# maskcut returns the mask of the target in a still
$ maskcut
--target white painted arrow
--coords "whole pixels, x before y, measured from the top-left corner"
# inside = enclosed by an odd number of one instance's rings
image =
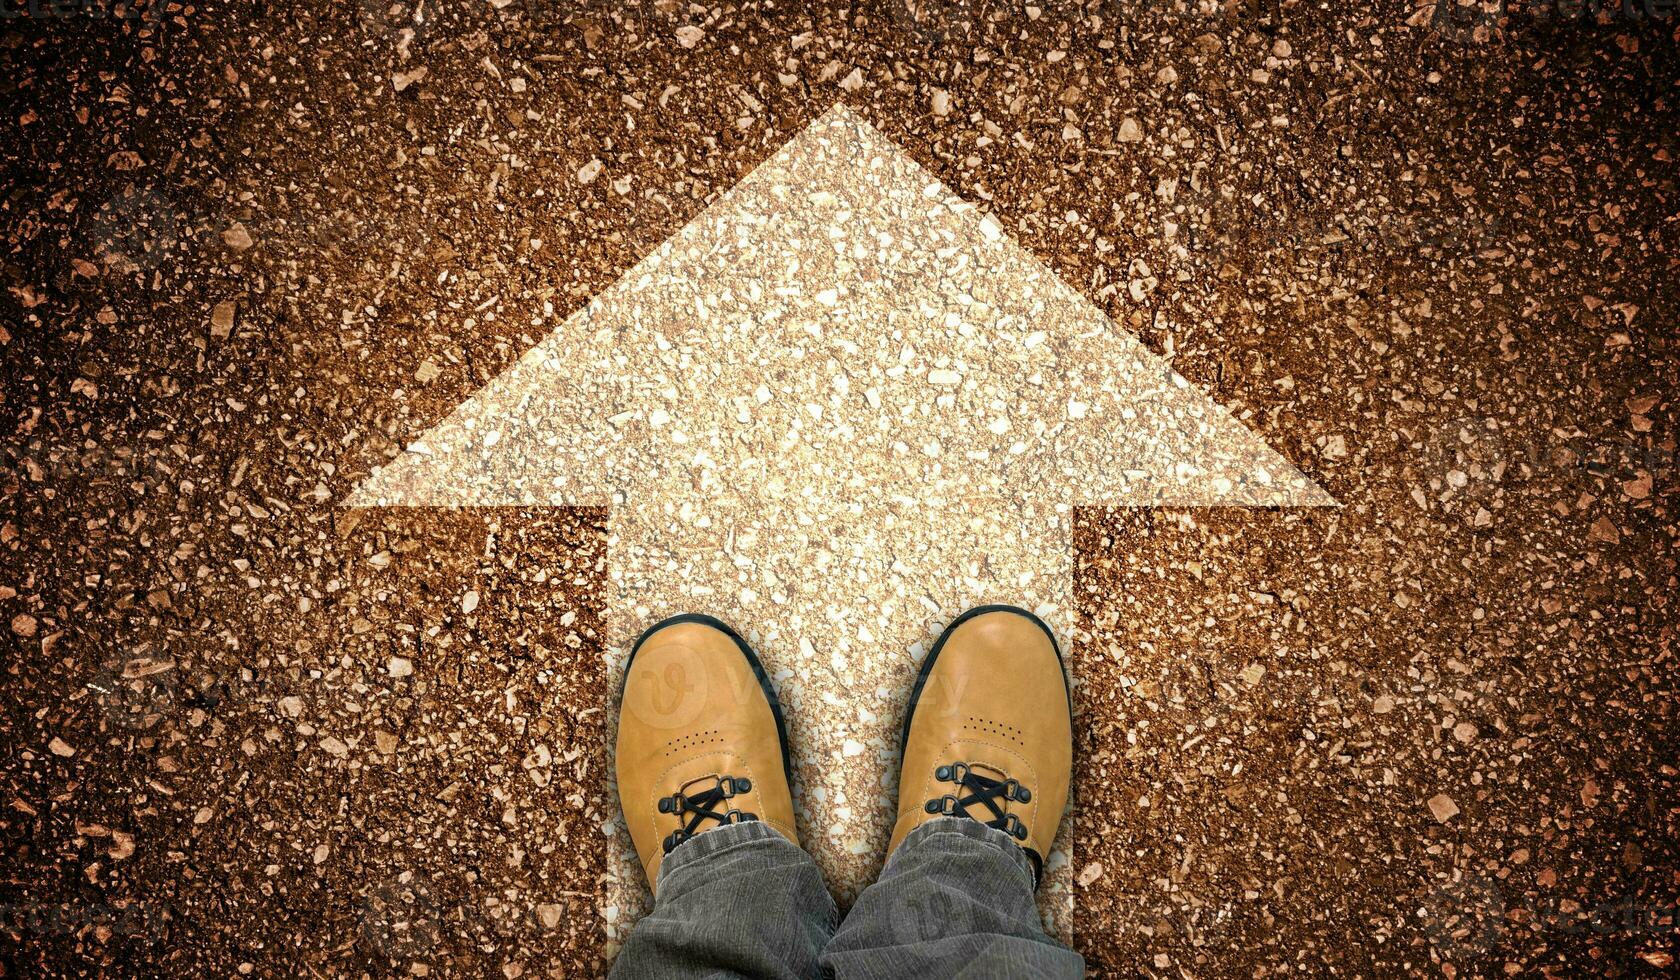
[[[610,670],[616,671],[637,628],[675,611],[709,611],[745,631],[775,675],[792,722],[801,835],[845,904],[874,876],[891,827],[898,725],[917,662],[937,629],[973,603],[1001,600],[1034,607],[1065,639],[1072,629],[1071,507],[1084,503],[1123,506],[1326,506],[1333,499],[1003,232],[845,106],[833,108],[354,492],[348,506],[610,505]],[[619,936],[643,906],[646,891],[622,830],[614,832],[608,936]],[[1042,904],[1054,931],[1070,935],[1068,853],[1053,855]]]

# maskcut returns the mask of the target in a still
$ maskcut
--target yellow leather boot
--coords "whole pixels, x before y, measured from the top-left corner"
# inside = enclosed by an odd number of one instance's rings
[[[1071,779],[1072,725],[1069,689],[1056,642],[1048,627],[1030,612],[1010,606],[990,605],[972,609],[950,624],[927,655],[910,698],[904,730],[898,813],[888,855],[917,827],[944,816],[967,817],[1006,833],[1024,849],[1039,877],[1065,808]]]
[[[657,891],[658,871],[666,853],[696,835],[725,825],[760,820],[797,844],[790,788],[790,766],[783,714],[765,669],[744,639],[720,621],[704,615],[687,614],[667,619],[648,629],[637,641],[627,663],[621,700],[615,764],[625,822],[651,887]]]

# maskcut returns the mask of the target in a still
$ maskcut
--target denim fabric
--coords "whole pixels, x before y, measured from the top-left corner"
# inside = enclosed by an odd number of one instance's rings
[[[635,926],[612,971],[613,978],[834,978],[838,980],[898,980],[902,978],[1075,978],[1083,975],[1083,959],[1044,934],[1034,901],[1034,884],[1028,859],[1008,836],[969,819],[937,818],[910,834],[890,858],[879,880],[864,891],[837,931],[835,906],[812,860],[800,849],[763,824],[753,822],[711,830],[678,847],[665,859],[655,910]]]
[[[803,850],[760,821],[713,828],[676,847],[663,861],[654,909],[634,926],[609,975],[618,980],[656,980],[660,978],[753,978],[797,980],[819,976],[818,956],[834,932],[838,916],[835,905],[814,862]]]

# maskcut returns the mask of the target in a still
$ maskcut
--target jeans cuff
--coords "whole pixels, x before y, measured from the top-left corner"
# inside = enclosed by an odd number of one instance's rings
[[[679,845],[665,856],[658,875],[659,888],[663,891],[669,877],[679,873],[686,867],[703,861],[725,850],[759,841],[774,839],[794,847],[783,835],[763,821],[754,820],[720,827],[699,834]]]
[[[987,846],[1002,852],[1024,875],[1029,891],[1036,891],[1037,883],[1031,863],[1020,845],[1009,835],[973,819],[958,817],[940,817],[929,821],[908,834],[891,856],[883,870],[883,874],[906,853],[913,853],[920,847],[932,842],[949,843],[953,837],[966,837],[975,841],[975,846]]]

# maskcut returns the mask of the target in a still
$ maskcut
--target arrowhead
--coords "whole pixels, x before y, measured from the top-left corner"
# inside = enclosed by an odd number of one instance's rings
[[[352,494],[348,504],[440,506],[601,503],[616,494],[707,495],[724,486],[773,498],[827,489],[937,502],[978,496],[1120,506],[1334,506],[1324,491],[1008,236],[992,218],[965,202],[846,107],[837,105],[784,147]]]
[[[624,384],[615,374],[608,342],[591,331],[588,307],[572,317],[488,385],[411,443],[405,452],[363,481],[349,496],[346,506],[557,506],[603,504],[610,500],[609,469],[625,434],[619,427]]]

